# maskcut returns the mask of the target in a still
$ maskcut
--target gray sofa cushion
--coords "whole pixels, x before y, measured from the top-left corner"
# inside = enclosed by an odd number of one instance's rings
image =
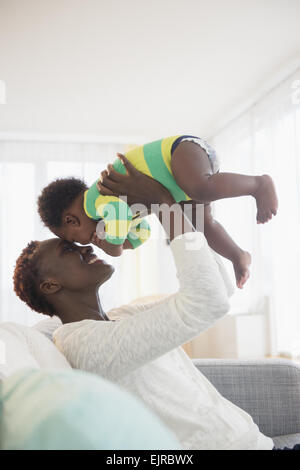
[[[281,436],[299,435],[300,431],[300,366],[290,361],[269,359],[253,361],[237,360],[216,360],[208,359],[202,360],[196,359],[194,364],[211,382],[223,396],[250,414],[262,433],[270,437]]]

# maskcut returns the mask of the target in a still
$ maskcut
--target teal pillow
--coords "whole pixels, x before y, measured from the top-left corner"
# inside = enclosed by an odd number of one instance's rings
[[[144,449],[180,449],[179,444],[170,432],[153,413],[148,410],[140,401],[117,386],[105,380],[91,374],[72,370],[68,371],[55,372],[27,369],[18,372],[1,382],[0,399],[0,449],[5,450],[11,449],[38,450],[96,450],[103,449],[107,450]]]

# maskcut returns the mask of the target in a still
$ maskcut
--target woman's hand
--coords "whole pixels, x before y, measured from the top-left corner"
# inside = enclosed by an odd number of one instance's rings
[[[144,204],[148,210],[151,209],[151,204],[156,204],[160,205],[165,203],[173,207],[166,219],[164,212],[160,210],[156,213],[166,232],[169,239],[172,240],[177,236],[187,232],[193,232],[194,228],[188,219],[185,217],[179,204],[175,204],[175,200],[167,189],[154,179],[145,175],[136,169],[123,154],[118,153],[117,155],[122,162],[126,170],[126,174],[124,175],[117,172],[112,165],[108,165],[108,168],[101,173],[101,180],[97,185],[99,192],[104,195],[123,196],[127,196],[127,202],[129,205],[138,204]]]
[[[159,182],[137,170],[128,160],[123,154],[118,153],[117,156],[122,162],[126,170],[126,174],[124,175],[116,171],[111,164],[101,173],[101,177],[97,184],[97,188],[102,195],[127,196],[127,202],[130,206],[134,204],[144,204],[149,210],[151,205],[152,204],[159,204],[166,203],[171,206],[175,202],[169,191],[162,185]]]

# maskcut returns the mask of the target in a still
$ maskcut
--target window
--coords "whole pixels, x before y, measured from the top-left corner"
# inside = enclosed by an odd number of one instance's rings
[[[279,211],[277,217],[267,224],[262,226],[256,225],[256,212],[255,201],[247,197],[216,202],[216,217],[242,247],[252,252],[253,261],[251,278],[245,290],[235,294],[233,301],[233,313],[263,313],[270,316],[270,329],[272,336],[274,353],[286,352],[300,357],[300,301],[298,293],[300,286],[299,267],[300,259],[300,105],[292,99],[293,85],[300,72],[298,72],[225,129],[212,140],[221,158],[221,166],[223,170],[251,174],[270,174],[275,180],[279,198]]]

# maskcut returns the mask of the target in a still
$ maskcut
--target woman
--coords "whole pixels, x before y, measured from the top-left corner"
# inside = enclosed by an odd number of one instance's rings
[[[180,206],[176,205],[171,215],[172,223],[165,226],[174,258],[180,285],[178,292],[157,302],[146,305],[128,305],[107,313],[103,311],[97,289],[113,274],[113,267],[96,258],[90,246],[82,247],[55,238],[41,242],[32,242],[23,252],[17,262],[14,279],[16,294],[33,309],[51,316],[56,315],[60,320],[54,323],[54,341],[73,367],[98,374],[117,383],[139,397],[152,408],[175,434],[184,449],[257,449],[266,450],[274,448],[272,440],[261,433],[249,415],[222,397],[201,373],[195,367],[180,346],[198,335],[224,315],[229,309],[226,277],[208,246],[203,234],[195,231],[190,223],[184,219]],[[171,205],[175,202],[160,184],[137,171],[127,162],[127,173],[119,183],[119,194],[127,194],[133,204],[135,198],[149,206],[153,201],[153,193],[159,202]],[[130,194],[133,187],[135,194]]]

